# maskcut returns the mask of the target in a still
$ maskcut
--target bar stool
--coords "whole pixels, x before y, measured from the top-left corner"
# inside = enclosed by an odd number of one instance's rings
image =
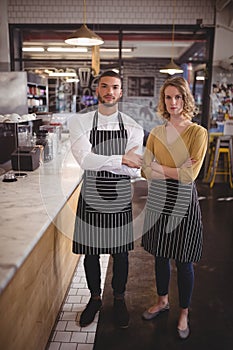
[[[217,137],[215,135],[215,137],[210,140],[209,139],[209,144],[208,148],[207,157],[208,162],[207,169],[204,179],[205,182],[209,182],[211,178],[213,165],[215,156],[215,152],[216,146]]]
[[[232,158],[233,150],[232,141],[232,137],[233,136],[229,135],[218,136],[216,143],[216,145],[214,154],[214,158],[212,162],[209,167],[211,166],[211,170],[212,176],[210,183],[210,189],[214,186],[216,175],[224,175],[225,177],[225,182],[227,181],[227,177],[228,175],[230,187],[233,188],[232,175],[233,163]],[[223,166],[221,168],[219,164],[220,158],[222,158],[223,162]]]

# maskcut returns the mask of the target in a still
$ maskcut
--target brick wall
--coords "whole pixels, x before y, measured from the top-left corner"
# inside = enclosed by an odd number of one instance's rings
[[[129,115],[134,119],[147,131],[151,130],[155,126],[163,122],[156,112],[160,88],[167,77],[159,73],[159,68],[165,64],[163,60],[157,60],[156,62],[146,63],[142,62],[138,63],[132,62],[129,63],[125,62],[123,69],[123,97],[122,110]],[[128,77],[154,77],[154,97],[141,97],[143,96],[129,97],[128,94]]]
[[[173,18],[174,0],[116,0],[86,0],[86,22],[96,24],[100,23],[105,24],[113,23],[120,24],[171,24]],[[8,20],[10,24],[19,23],[36,23],[40,24],[47,23],[83,23],[83,0],[8,0]],[[176,0],[176,17],[175,24],[196,24],[196,19],[202,18],[204,24],[212,24],[214,17],[214,0]]]

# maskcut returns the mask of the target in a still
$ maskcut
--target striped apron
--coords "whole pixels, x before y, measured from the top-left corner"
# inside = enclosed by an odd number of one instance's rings
[[[120,175],[105,171],[97,171],[85,170],[84,175],[83,182],[78,203],[75,226],[73,244],[73,252],[79,254],[114,254],[128,251],[133,249],[133,236],[132,215],[131,192],[131,186],[130,177],[126,175]],[[90,135],[90,141],[92,145],[92,153],[108,156],[125,154],[127,142],[127,131],[124,127],[123,121],[120,113],[118,112],[119,130],[98,130],[98,111],[94,115],[92,129]]]
[[[201,214],[196,187],[195,183],[187,184],[183,184],[175,180],[170,179],[166,180],[152,180],[149,189],[144,224],[142,240],[142,245],[146,251],[156,256],[175,259],[181,262],[196,262],[200,260],[202,251],[202,242],[203,244],[202,233],[203,229],[202,225]]]

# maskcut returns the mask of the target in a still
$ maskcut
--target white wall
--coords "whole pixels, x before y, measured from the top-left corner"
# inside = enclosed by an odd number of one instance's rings
[[[114,23],[118,24],[122,23],[133,24],[171,24],[173,19],[174,5],[174,0],[86,0],[86,23],[100,23],[105,24]],[[75,23],[79,24],[83,22],[83,0],[8,0],[8,7],[9,23]],[[204,23],[213,23],[214,17],[214,0],[176,0],[176,24],[196,24],[196,19],[202,18]]]
[[[233,54],[233,0],[221,11],[216,11],[216,31],[215,36],[213,64],[214,66],[218,66],[221,60],[228,60]],[[233,64],[233,58],[232,61]]]
[[[86,19],[87,23],[96,23],[98,28],[98,23],[114,23],[118,24],[122,23],[133,24],[171,24],[173,20],[174,0],[111,0],[86,0]],[[8,20],[10,24],[17,23],[28,23],[41,24],[46,23],[50,24],[55,23],[83,23],[83,0],[20,0],[3,0],[3,3],[8,1]],[[215,43],[214,48],[214,65],[217,65],[220,60],[230,57],[233,53],[233,0],[229,4],[219,12],[217,11]],[[196,24],[196,19],[202,19],[204,25],[214,26],[214,18],[215,0],[175,0],[176,6],[176,17],[175,24]],[[217,3],[223,4],[229,1],[217,0]]]
[[[7,11],[7,0],[1,0],[0,3],[0,71],[9,71],[10,69],[10,59],[9,40],[8,24]]]

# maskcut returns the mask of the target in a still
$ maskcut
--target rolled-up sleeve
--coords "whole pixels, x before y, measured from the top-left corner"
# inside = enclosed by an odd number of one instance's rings
[[[122,161],[122,155],[107,156],[99,155],[92,152],[92,146],[89,140],[90,136],[90,129],[85,130],[85,128],[81,122],[78,115],[69,120],[69,129],[71,145],[72,152],[76,160],[80,166],[84,170],[92,170],[97,171],[102,170],[111,171],[111,169],[120,169]]]
[[[78,114],[70,119],[68,125],[69,129],[72,153],[82,169],[87,170],[99,171],[104,170],[119,174],[123,174],[128,175],[132,177],[136,177],[140,176],[140,169],[130,168],[122,164],[122,155],[110,155],[112,156],[99,155],[92,152],[92,146],[90,142],[90,130],[92,124],[88,125],[83,121],[84,116],[82,114],[81,118]],[[143,130],[140,126],[136,127],[135,124],[133,126],[129,125],[127,128],[128,134],[129,135],[127,144],[126,151],[130,149],[135,146],[139,146],[137,151],[140,155],[142,152]]]

